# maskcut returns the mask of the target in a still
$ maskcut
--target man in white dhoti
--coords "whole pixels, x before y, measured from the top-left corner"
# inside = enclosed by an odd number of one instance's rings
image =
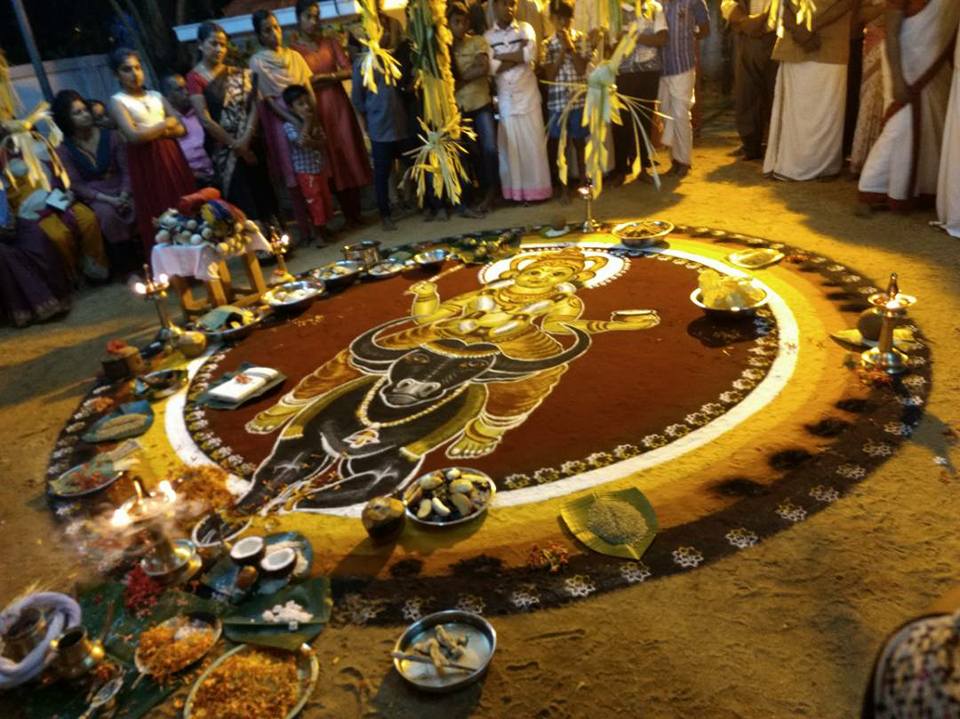
[[[498,132],[499,167],[502,190],[505,199],[517,201],[543,200],[552,197],[553,193],[546,149],[546,137],[541,106],[541,96],[534,68],[538,50],[535,32],[529,24],[515,20],[516,0],[492,0],[497,17],[497,24],[484,34],[489,46],[491,71],[496,79],[500,120]]]
[[[886,108],[884,129],[872,148],[862,169],[859,182],[860,200],[864,208],[883,206],[904,211],[918,205],[932,206],[937,188],[939,161],[951,81],[950,63],[960,10],[958,0],[886,0],[886,55],[883,67]]]
[[[940,161],[939,178],[937,193],[937,211],[939,222],[950,235],[960,238],[960,40],[956,44],[953,66],[953,80],[950,95]]]
[[[763,173],[780,179],[807,180],[838,175],[842,167],[842,147],[851,18],[855,0],[817,0],[811,30],[796,21],[796,8],[787,0],[778,5],[777,36],[772,58],[780,62],[778,70]]]
[[[697,42],[709,34],[709,13],[704,0],[663,0],[662,5],[666,19],[668,32],[667,44],[661,47],[660,55],[662,64],[658,90],[659,110],[665,118],[661,140],[663,145],[670,148],[672,164],[668,174],[683,177],[689,172],[692,162],[693,132],[692,128],[691,109],[695,101]]]

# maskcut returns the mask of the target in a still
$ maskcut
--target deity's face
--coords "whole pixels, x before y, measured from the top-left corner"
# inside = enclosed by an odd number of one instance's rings
[[[515,280],[515,286],[526,289],[542,291],[555,287],[562,283],[571,281],[578,274],[576,269],[568,265],[544,261],[532,263],[520,271]]]

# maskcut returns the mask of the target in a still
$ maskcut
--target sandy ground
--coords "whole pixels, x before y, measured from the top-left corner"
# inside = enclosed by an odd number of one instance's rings
[[[647,215],[783,239],[797,246],[831,255],[877,280],[893,269],[901,273],[901,288],[920,297],[914,315],[934,345],[934,388],[925,421],[900,453],[835,505],[758,546],[694,572],[611,593],[566,608],[495,619],[500,638],[498,653],[484,684],[443,699],[420,696],[405,688],[384,658],[397,633],[395,629],[328,628],[319,641],[322,671],[319,688],[305,715],[312,717],[755,717],[849,717],[856,713],[875,650],[885,634],[911,615],[919,613],[956,581],[960,536],[956,529],[960,479],[941,479],[935,456],[960,456],[945,440],[944,429],[960,423],[960,271],[960,243],[926,226],[930,215],[854,217],[855,184],[844,180],[795,184],[763,180],[758,164],[733,160],[734,139],[721,133],[706,139],[695,149],[693,173],[682,182],[668,181],[660,193],[639,184],[605,192],[597,207],[600,217]],[[117,285],[84,292],[66,320],[18,331],[0,329],[0,543],[0,602],[6,602],[31,582],[67,589],[76,570],[57,541],[41,495],[46,459],[61,427],[96,371],[104,343],[112,337],[145,338],[154,326],[153,310]],[[582,207],[552,204],[498,211],[480,222],[462,220],[426,225],[416,218],[404,221],[398,234],[365,229],[359,236],[397,241],[456,233],[479,226],[498,227],[582,216]],[[293,269],[311,267],[336,250],[299,251]]]

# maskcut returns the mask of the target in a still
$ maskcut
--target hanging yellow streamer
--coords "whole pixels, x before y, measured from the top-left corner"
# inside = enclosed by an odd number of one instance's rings
[[[455,97],[455,84],[451,68],[450,48],[453,39],[446,20],[446,0],[413,0],[408,4],[409,30],[413,44],[415,81],[421,92],[423,113],[419,121],[422,131],[419,137],[423,145],[410,153],[416,157],[411,173],[417,184],[418,202],[422,205],[425,196],[427,176],[430,176],[433,192],[439,198],[446,196],[454,206],[459,203],[462,192],[461,180],[466,179],[467,174],[460,157],[465,151],[460,142],[462,135],[472,140],[476,137],[472,129],[464,125]]]
[[[366,37],[358,40],[368,49],[361,61],[361,75],[364,85],[370,92],[377,93],[376,72],[382,74],[386,83],[393,86],[401,78],[401,72],[399,64],[390,51],[380,45],[383,34],[383,30],[375,0],[357,0],[357,5],[360,12],[362,28]]]
[[[585,152],[586,174],[594,189],[594,196],[598,196],[602,190],[603,176],[609,161],[606,139],[610,122],[622,126],[628,114],[632,120],[636,155],[629,175],[625,181],[630,182],[638,176],[641,170],[640,149],[642,142],[651,158],[655,158],[655,151],[640,121],[641,115],[660,114],[637,99],[618,93],[616,85],[616,77],[619,66],[635,49],[638,30],[635,20],[619,41],[610,58],[601,62],[588,74],[586,83],[560,83],[571,89],[571,95],[559,119],[561,133],[558,144],[558,169],[561,182],[567,183],[568,168],[566,160],[567,130],[569,116],[581,98],[585,99],[583,111],[583,126],[590,128]],[[660,181],[654,165],[652,172],[654,183],[659,189]]]
[[[5,57],[0,52],[0,122],[6,135],[0,143],[0,152],[4,156],[3,169],[5,177],[12,186],[18,186],[20,182],[42,188],[49,192],[52,188],[49,176],[44,166],[44,159],[48,161],[54,174],[67,189],[70,185],[69,176],[54,149],[64,140],[60,128],[53,122],[48,103],[42,100],[24,119],[15,117],[20,102],[10,78],[9,70]],[[11,170],[10,157],[16,157],[22,161],[27,171],[15,175]],[[40,130],[41,125],[47,131],[45,136]],[[43,148],[46,152],[47,158],[42,157]]]
[[[771,0],[771,3],[768,14],[768,24],[769,28],[778,32],[778,35],[782,35],[782,28],[779,22],[780,17],[794,7],[796,8],[796,24],[805,26],[808,30],[812,30],[812,23],[817,7],[814,0]]]

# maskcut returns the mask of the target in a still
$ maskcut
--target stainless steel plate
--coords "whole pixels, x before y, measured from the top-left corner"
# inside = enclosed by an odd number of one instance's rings
[[[426,691],[441,693],[451,692],[478,681],[484,674],[496,650],[497,634],[493,626],[478,614],[456,610],[447,610],[426,616],[409,626],[395,644],[394,651],[404,654],[414,654],[413,646],[434,636],[435,627],[440,626],[459,635],[466,636],[467,640],[463,655],[455,660],[456,664],[474,668],[470,671],[450,669],[442,677],[431,662],[415,661],[394,657],[394,666],[403,678],[415,686]]]

